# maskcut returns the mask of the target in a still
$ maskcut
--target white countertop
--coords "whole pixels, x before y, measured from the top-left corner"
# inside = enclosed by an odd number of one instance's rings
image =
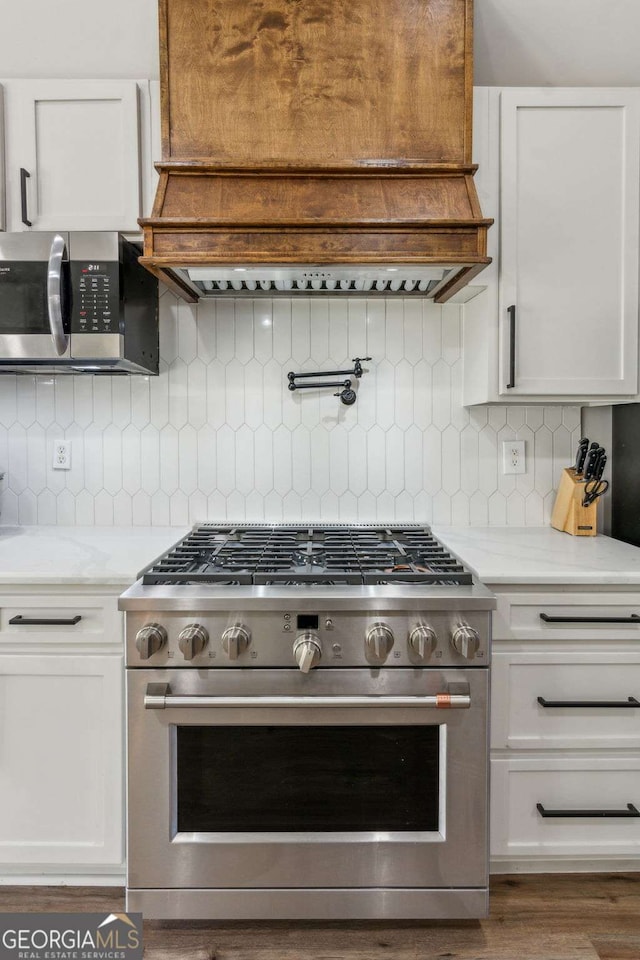
[[[140,571],[189,531],[187,527],[131,527],[119,528],[44,526],[0,527],[0,584],[110,584],[124,587],[133,583]]]
[[[434,525],[434,534],[486,584],[640,584],[640,549],[606,537],[573,537],[546,527],[455,527]],[[110,584],[124,587],[132,584],[141,570],[188,532],[186,527],[112,527],[0,526],[0,584]]]
[[[575,537],[548,527],[454,527],[434,525],[433,533],[474,572],[480,581],[488,585],[497,584],[640,584],[640,549],[605,536],[589,537]]]

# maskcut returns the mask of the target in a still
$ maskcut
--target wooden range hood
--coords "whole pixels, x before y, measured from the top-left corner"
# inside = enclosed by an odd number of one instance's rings
[[[471,158],[472,90],[472,0],[159,0],[163,161],[156,166],[161,176],[151,217],[139,221],[144,230],[144,265],[188,301],[205,295],[310,292],[418,293],[445,302],[490,262],[486,254],[486,233],[493,220],[483,218],[474,185]]]

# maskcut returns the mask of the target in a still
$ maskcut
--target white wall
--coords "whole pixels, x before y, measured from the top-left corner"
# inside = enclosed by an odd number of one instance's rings
[[[640,86],[640,57],[638,51],[638,39],[640,35],[640,3],[636,0],[475,0],[475,82],[479,85],[523,85]]]
[[[183,524],[206,520],[428,521],[464,524],[540,524],[548,522],[561,469],[572,461],[579,434],[579,407],[497,406],[466,410],[462,405],[461,307],[436,305],[424,299],[305,298],[213,301],[192,308],[165,291],[161,299],[160,377],[0,377],[0,467],[8,472],[1,499],[3,523],[84,524]],[[356,405],[346,407],[330,391],[289,392],[287,371],[344,368],[356,355],[374,358],[359,383]],[[501,466],[502,440],[525,439],[528,471],[522,476],[503,476]],[[52,469],[54,441],[62,436],[72,440],[72,468],[68,473]]]
[[[475,0],[476,84],[487,85],[640,85],[640,58],[637,45],[640,34],[640,3],[636,0]],[[5,0],[0,6],[2,25],[0,32],[0,77],[158,77],[157,0]]]
[[[460,319],[458,309],[423,305],[422,354],[398,352],[398,300],[384,320],[387,339],[362,387],[356,408],[344,409],[337,423],[334,400],[295,399],[281,390],[289,360],[275,351],[277,320],[273,326],[272,386],[262,366],[263,423],[250,425],[237,410],[256,412],[256,398],[247,373],[262,365],[254,351],[265,348],[257,312],[249,322],[247,302],[237,302],[234,335],[229,334],[228,305],[191,310],[184,305],[178,334],[176,301],[167,293],[163,299],[162,374],[157,380],[111,378],[0,378],[0,469],[9,469],[2,496],[2,521],[34,523],[181,523],[196,519],[247,516],[270,519],[300,516],[418,519],[448,522],[542,523],[548,519],[557,473],[571,457],[580,415],[576,407],[496,407],[467,411],[461,405]],[[640,33],[640,2],[631,0],[476,0],[476,81],[480,84],[640,84],[637,38]],[[158,77],[157,0],[20,0],[5,0],[0,35],[0,77]],[[365,301],[355,300],[310,327],[301,307],[293,308],[290,352],[298,360],[296,345],[314,339],[314,360],[326,363],[317,339],[321,330],[343,328],[342,310],[349,309],[362,322]],[[499,443],[516,435],[527,439],[529,466],[524,478],[503,477],[499,468]],[[73,470],[67,474],[51,471],[52,439],[64,435],[73,439]],[[224,352],[184,360],[183,352],[212,341]],[[415,302],[399,325],[416,335]],[[320,465],[312,437],[320,436],[326,462]],[[281,464],[270,491],[264,475]],[[340,361],[353,354],[350,340]],[[380,324],[379,301],[371,313]],[[426,336],[436,328],[440,331],[435,342]],[[293,455],[296,442],[307,452]],[[366,465],[360,461],[358,451],[366,450]],[[286,353],[286,333],[278,349]]]
[[[0,76],[32,78],[136,78],[158,79],[158,51],[157,0],[39,0],[0,0]]]

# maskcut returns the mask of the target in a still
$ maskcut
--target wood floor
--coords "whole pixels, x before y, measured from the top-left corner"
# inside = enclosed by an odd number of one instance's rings
[[[178,923],[145,922],[145,959],[150,960],[640,960],[640,874],[495,876],[491,881],[491,918],[482,921],[444,922],[291,923],[287,922],[214,924],[189,922]],[[124,910],[122,890],[110,888],[39,887],[0,887],[0,912],[17,911],[115,912]]]

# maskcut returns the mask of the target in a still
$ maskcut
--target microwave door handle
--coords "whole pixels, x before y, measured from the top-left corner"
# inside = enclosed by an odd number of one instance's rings
[[[62,356],[68,348],[69,339],[64,330],[62,311],[62,265],[65,248],[65,239],[57,233],[52,240],[48,264],[47,291],[48,315],[52,340],[58,356]]]

